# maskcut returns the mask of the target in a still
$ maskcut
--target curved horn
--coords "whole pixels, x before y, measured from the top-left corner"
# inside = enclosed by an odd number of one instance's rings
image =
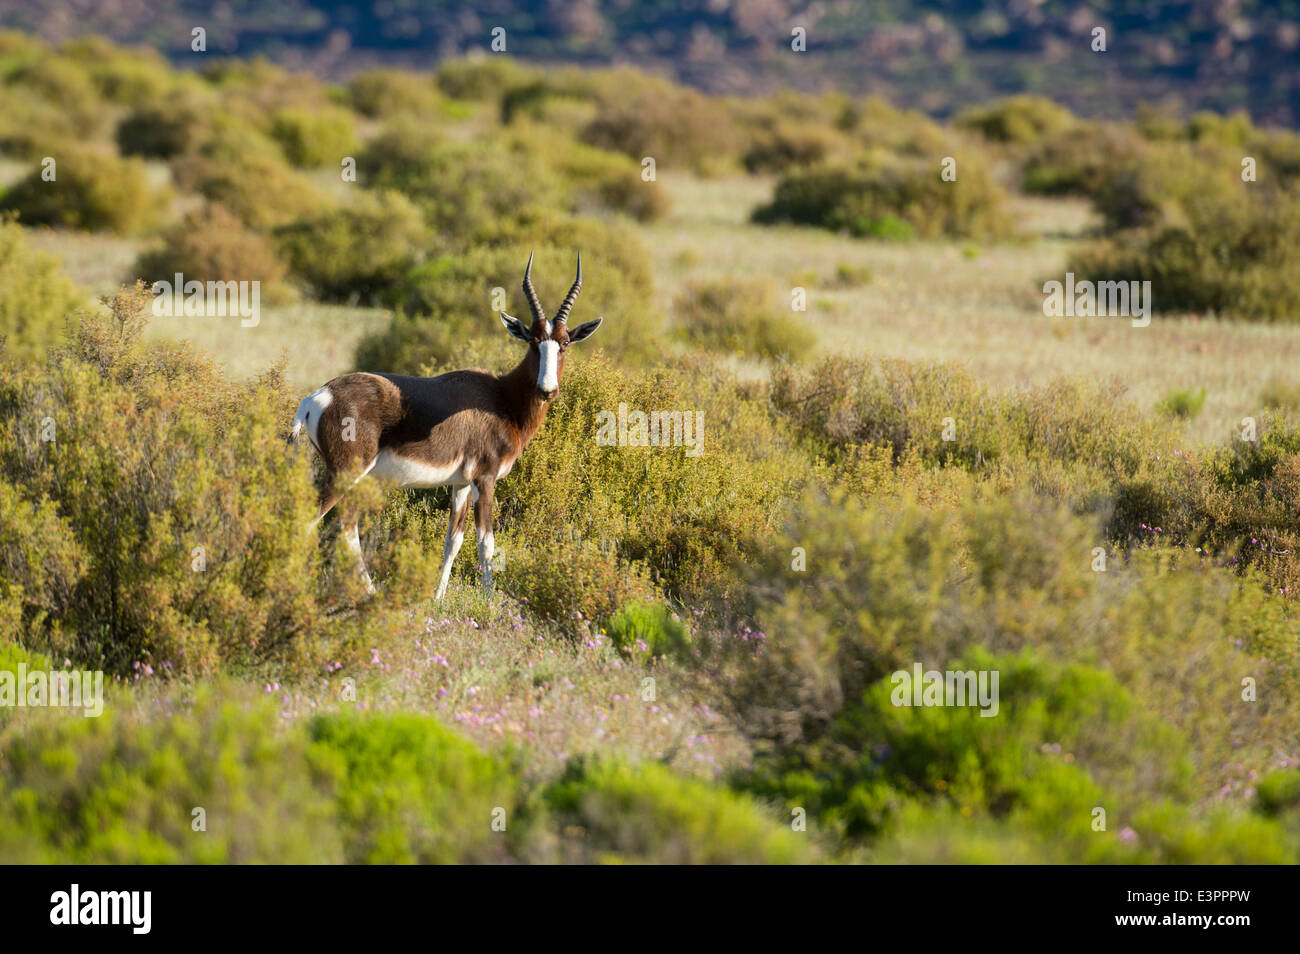
[[[545,322],[546,318],[539,299],[531,281],[531,267],[533,260],[533,253],[530,252],[530,256],[522,283],[522,288],[527,300],[535,322]]]
[[[556,314],[555,322],[567,322],[567,318],[577,298],[582,286],[581,256],[579,251],[577,259],[577,271],[575,281]]]

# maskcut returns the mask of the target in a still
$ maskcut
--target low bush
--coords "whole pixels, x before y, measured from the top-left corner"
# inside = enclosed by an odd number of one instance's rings
[[[756,209],[752,218],[759,223],[789,222],[816,226],[860,236],[887,238],[909,238],[914,234],[931,239],[938,236],[984,238],[1011,235],[1014,228],[1004,207],[1006,195],[977,160],[964,157],[955,182],[942,181],[937,163],[931,160],[894,158],[867,160],[856,166],[828,166],[792,171],[778,181],[772,202]]]
[[[436,114],[443,100],[433,78],[425,73],[393,69],[373,69],[355,74],[348,83],[347,94],[352,107],[365,116],[376,119],[385,119],[400,115],[413,115],[427,119]]]
[[[773,282],[758,280],[717,279],[689,281],[678,294],[674,307],[674,316],[682,339],[697,347],[718,351],[739,353],[753,357],[799,359],[812,351],[814,340],[807,327],[791,312],[782,313],[773,305],[779,296]]]
[[[811,368],[777,367],[770,396],[774,406],[817,453],[834,456],[856,446],[875,445],[888,448],[897,462],[914,452],[930,465],[953,463],[969,468],[982,468],[1028,460],[1049,460],[1116,478],[1135,474],[1156,443],[1150,426],[1126,406],[1120,389],[1062,380],[1029,392],[998,394],[979,384],[969,371],[957,365],[911,363],[894,359],[869,360],[832,357]]]
[[[151,186],[143,162],[134,158],[123,159],[77,147],[72,147],[55,153],[54,178],[48,181],[42,176],[46,167],[42,165],[11,187],[0,199],[0,207],[18,213],[25,225],[46,225],[91,231],[111,231],[129,235],[140,233],[154,226],[166,206],[167,191]]]
[[[5,79],[5,84],[27,95],[33,95],[49,103],[74,123],[83,141],[97,139],[107,130],[110,113],[91,78],[81,64],[56,53],[44,57],[38,62],[31,62],[20,66],[10,72]]]
[[[985,106],[972,107],[955,118],[958,126],[974,130],[993,142],[1018,145],[1033,145],[1074,125],[1077,121],[1067,108],[1043,97],[1021,95],[1010,97]]]
[[[632,602],[621,607],[608,620],[606,626],[608,634],[614,646],[627,655],[642,660],[683,653],[689,647],[690,633],[686,626],[662,605]]]
[[[850,838],[873,838],[903,824],[910,801],[940,802],[974,820],[988,818],[1074,841],[1067,857],[1175,860],[1194,854],[1220,823],[1194,808],[1196,802],[1236,778],[1231,762],[1256,770],[1271,765],[1295,717],[1289,709],[1300,687],[1287,604],[1223,569],[1173,551],[1142,550],[1097,572],[1098,528],[1040,499],[1023,494],[928,510],[906,500],[858,504],[840,495],[809,498],[791,517],[786,532],[744,565],[745,596],[734,604],[746,622],[700,640],[704,679],[723,689],[728,711],[759,749],[755,770],[739,780],[743,788],[799,806]],[[976,708],[900,707],[893,702],[894,675],[922,668],[999,671],[999,713],[986,718]],[[1229,837],[1209,839],[1203,851],[1273,861],[1293,856],[1299,845],[1282,848],[1249,820],[1240,823],[1255,833],[1233,852]],[[1107,807],[1112,833],[1123,823],[1141,831],[1140,845],[1128,848],[1089,830],[1092,806]],[[1268,681],[1271,699],[1243,704],[1240,673]],[[806,565],[790,565],[791,546],[806,546]],[[1200,731],[1210,713],[1224,731]],[[1206,654],[1197,668],[1185,665],[1191,653]]]
[[[355,202],[277,229],[274,242],[296,277],[305,282],[320,301],[373,301],[392,294],[406,278],[411,269],[425,256],[430,237],[419,209],[398,192],[364,192]]]
[[[259,231],[267,231],[292,222],[317,216],[336,205],[334,200],[273,155],[256,148],[238,157],[191,155],[180,161],[177,173],[179,182],[193,188],[210,201],[224,206],[250,228]]]
[[[28,246],[20,226],[10,219],[0,219],[0,336],[3,340],[3,351],[19,360],[41,357],[62,332],[66,317],[78,306],[81,296],[63,272],[57,260],[50,256],[33,250]]]
[[[1197,389],[1171,389],[1158,404],[1158,410],[1166,416],[1174,418],[1192,418],[1198,415],[1202,409],[1208,392],[1206,388],[1202,387]]]
[[[1108,122],[1071,127],[1042,139],[1024,162],[1022,188],[1030,194],[1095,196],[1102,190],[1103,184],[1121,168],[1145,156],[1146,144],[1139,134]]]
[[[495,139],[472,141],[441,141],[409,126],[401,126],[373,139],[359,157],[358,166],[366,171],[366,186],[402,192],[420,207],[430,225],[448,245],[467,246],[488,239],[522,218],[539,210],[558,209],[563,206],[563,185],[532,150]]]
[[[625,154],[640,163],[644,157],[653,157],[659,170],[682,168],[705,174],[721,172],[734,165],[743,140],[740,130],[722,103],[694,90],[674,84],[665,79],[630,70],[615,70],[591,80],[600,86],[598,114],[581,133],[581,138],[589,144]]]
[[[167,159],[179,156],[196,148],[211,135],[213,103],[209,97],[191,94],[187,96],[177,95],[160,102],[152,101],[146,102],[132,110],[119,122],[116,131],[116,141],[120,155]]]
[[[51,716],[6,736],[6,757],[0,764],[0,854],[11,861],[34,864],[338,863],[344,858],[329,796],[315,784],[306,756],[307,744],[299,733],[285,733],[272,706],[266,702],[219,702],[210,689],[200,689],[193,704],[174,714],[146,718],[110,698],[101,717]]]
[[[773,121],[757,132],[742,158],[743,166],[751,173],[783,173],[794,167],[818,165],[843,156],[849,151],[845,137],[835,129],[819,122],[786,120]]]
[[[306,455],[285,446],[286,428],[299,395],[286,388],[277,370],[245,383],[229,382],[215,364],[180,345],[140,341],[150,295],[141,285],[113,298],[106,315],[85,314],[72,324],[68,342],[52,348],[45,366],[0,365],[0,567],[4,567],[0,637],[75,663],[129,676],[141,668],[190,676],[269,669],[288,675],[319,665],[322,655],[345,656],[405,612],[406,601],[425,594],[435,557],[401,546],[370,567],[389,597],[343,614],[336,610],[357,601],[362,589],[340,534],[324,567],[315,537],[303,532],[316,511]]]
[[[343,158],[356,152],[358,141],[352,112],[339,108],[311,108],[288,107],[277,111],[271,117],[270,134],[279,144],[290,163],[297,167],[312,168],[328,165],[338,167]]]
[[[447,61],[441,64],[435,75],[437,86],[448,96],[463,100],[484,101],[500,100],[507,90],[534,80],[538,74],[535,70],[504,56],[485,56],[474,58],[466,58]]]
[[[163,232],[158,245],[144,252],[134,265],[132,279],[139,278],[151,284],[157,281],[173,282],[178,272],[188,281],[258,281],[261,292],[272,304],[292,300],[292,290],[285,282],[288,270],[268,238],[249,229],[223,206],[210,204],[189,213],[178,225]]]
[[[310,761],[333,793],[345,861],[363,864],[428,864],[481,863],[509,860],[506,835],[494,825],[494,812],[503,812],[502,821],[512,824],[521,781],[506,759],[486,754],[430,717],[396,714],[379,717],[337,715],[316,717],[310,725]]]
[[[684,779],[659,766],[576,762],[544,792],[545,802],[560,829],[575,834],[559,846],[559,860],[571,863],[608,862],[674,864],[779,864],[806,863],[816,858],[807,838],[791,831],[783,815],[767,816],[754,801],[699,781]]]
[[[1067,267],[1082,281],[1150,281],[1152,308],[1159,312],[1207,312],[1253,319],[1294,322],[1300,319],[1300,257],[1296,252],[1300,231],[1300,198],[1265,188],[1249,191],[1243,187],[1231,195],[1209,190],[1176,203],[1172,210],[1143,212],[1139,219],[1150,222],[1086,244],[1075,250]]]

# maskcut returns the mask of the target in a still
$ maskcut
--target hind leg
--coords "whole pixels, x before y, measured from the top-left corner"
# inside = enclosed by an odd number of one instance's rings
[[[445,593],[449,580],[451,569],[462,543],[469,510],[470,485],[451,487],[451,502],[448,528],[438,586],[435,595],[435,599],[441,599]]]
[[[493,576],[492,561],[495,553],[493,530],[494,479],[490,476],[478,479],[475,486],[478,550],[478,559],[484,590],[489,593],[493,590]]]
[[[354,521],[344,532],[346,541],[356,560],[358,573],[364,584],[367,593],[373,595],[376,591],[364,562],[360,539],[358,522]]]

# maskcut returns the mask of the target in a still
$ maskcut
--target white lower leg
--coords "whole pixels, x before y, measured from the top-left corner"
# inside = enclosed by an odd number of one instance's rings
[[[364,563],[359,534],[358,524],[354,524],[345,530],[345,539],[356,559],[359,574],[365,586],[367,592],[373,594],[375,589]]]
[[[452,489],[448,532],[445,543],[439,582],[435,595],[435,599],[440,599],[445,594],[453,564],[461,546],[464,534],[463,529],[457,529],[457,515],[465,508],[470,486]]]
[[[493,573],[492,562],[494,555],[494,535],[490,531],[481,535],[478,544],[478,559],[482,575],[483,586],[486,591],[491,591],[493,586]]]

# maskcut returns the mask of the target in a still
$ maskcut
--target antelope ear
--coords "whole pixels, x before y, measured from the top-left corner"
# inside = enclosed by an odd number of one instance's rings
[[[569,343],[575,343],[581,341],[589,337],[596,331],[603,321],[603,317],[598,318],[584,323],[572,330],[569,334]]]
[[[505,327],[509,334],[518,339],[527,342],[532,342],[527,330],[519,320],[501,311],[500,316]]]

